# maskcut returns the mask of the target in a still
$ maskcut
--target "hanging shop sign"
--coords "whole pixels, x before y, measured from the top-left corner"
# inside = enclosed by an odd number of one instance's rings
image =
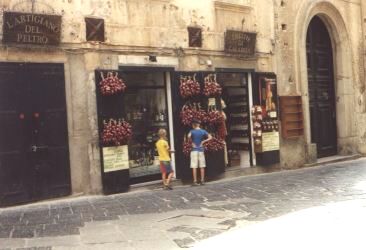
[[[109,172],[121,170],[130,169],[129,168],[128,145],[123,145],[125,146],[107,147],[103,147],[103,152],[104,172]]]
[[[61,16],[53,15],[49,15],[26,13],[8,12],[4,12],[3,19],[3,43],[33,44],[44,45],[57,45],[60,43],[61,25]]]
[[[225,33],[225,52],[234,53],[238,53],[246,55],[255,55],[256,39],[257,34],[255,33],[241,32],[242,31],[227,30]]]

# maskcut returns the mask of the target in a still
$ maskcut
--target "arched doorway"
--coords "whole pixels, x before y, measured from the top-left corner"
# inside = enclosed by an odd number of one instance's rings
[[[337,154],[337,131],[335,99],[334,67],[332,45],[329,33],[323,21],[316,15],[311,21],[308,28],[306,42],[307,62],[309,103],[311,134],[311,142],[317,145],[317,154],[318,158],[329,156]]]

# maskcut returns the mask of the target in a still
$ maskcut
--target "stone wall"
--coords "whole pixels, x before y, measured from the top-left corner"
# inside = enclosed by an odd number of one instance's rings
[[[302,95],[305,109],[307,109],[306,70],[303,65],[304,41],[308,22],[313,15],[319,14],[329,21],[329,26],[337,48],[342,51],[337,58],[337,94],[340,98],[337,107],[339,114],[338,128],[340,152],[345,154],[354,153],[357,149],[366,154],[366,135],[364,61],[364,48],[366,29],[366,1],[354,0],[352,3],[340,0],[225,0],[218,1],[206,0],[193,1],[181,0],[63,0],[55,1],[39,0],[26,2],[21,0],[3,0],[0,8],[1,12],[8,10],[62,15],[63,28],[60,47],[45,50],[41,48],[25,48],[21,46],[0,46],[0,60],[5,61],[58,62],[65,63],[67,101],[72,183],[74,193],[101,193],[101,180],[97,124],[94,73],[94,69],[117,69],[119,65],[145,65],[172,66],[179,70],[211,70],[215,68],[250,68],[258,71],[275,72],[278,76],[278,90],[280,95]],[[281,165],[286,168],[292,168],[300,166],[314,158],[314,151],[309,140],[309,119],[307,113],[305,123],[307,132],[304,138],[292,140],[281,140]],[[257,32],[256,56],[246,57],[235,55],[224,54],[224,33],[226,29],[232,29],[253,32]],[[102,43],[87,42],[85,36],[85,17],[105,18],[106,41]],[[197,26],[203,29],[203,49],[188,48],[188,26]],[[147,59],[149,54],[158,56],[158,63],[150,63]],[[213,65],[207,65],[207,60],[211,61]],[[361,11],[361,1],[363,8],[363,15]]]

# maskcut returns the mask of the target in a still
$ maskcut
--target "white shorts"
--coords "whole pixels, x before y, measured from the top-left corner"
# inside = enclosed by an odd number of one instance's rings
[[[191,159],[191,163],[190,167],[193,168],[205,168],[206,166],[205,158],[204,153],[204,152],[195,151],[191,151],[190,158]]]

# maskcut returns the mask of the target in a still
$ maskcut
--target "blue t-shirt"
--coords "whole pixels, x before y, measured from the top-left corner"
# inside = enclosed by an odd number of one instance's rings
[[[204,150],[202,146],[200,146],[202,141],[208,137],[208,133],[206,130],[202,129],[192,129],[190,132],[192,141],[194,145],[192,151],[194,151],[203,152]]]

